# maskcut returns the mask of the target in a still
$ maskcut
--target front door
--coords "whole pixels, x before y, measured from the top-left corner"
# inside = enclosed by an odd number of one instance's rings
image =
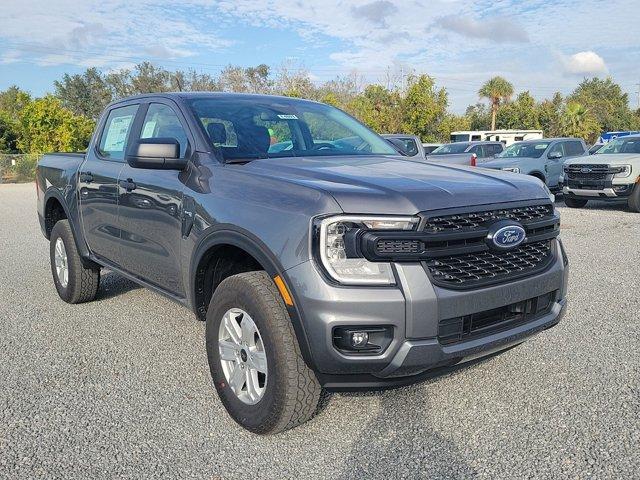
[[[130,273],[179,296],[183,296],[185,292],[181,274],[182,207],[183,185],[179,179],[180,172],[173,170],[164,170],[133,168],[126,164],[120,173],[119,182],[119,224],[121,231],[121,255],[123,268]],[[190,154],[190,144],[184,125],[184,119],[178,116],[169,102],[144,104],[144,119],[139,130],[132,135],[133,141],[142,138],[175,138],[180,144],[181,158]]]
[[[118,178],[123,167],[126,145],[138,107],[137,104],[112,109],[102,125],[102,129],[93,148],[89,148],[85,160],[79,170],[79,201],[84,233],[89,249],[94,255],[117,265],[120,253],[120,230],[118,224],[118,201],[119,197]]]

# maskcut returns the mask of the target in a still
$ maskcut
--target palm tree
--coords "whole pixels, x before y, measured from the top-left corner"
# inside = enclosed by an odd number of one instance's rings
[[[505,79],[499,76],[496,76],[487,81],[480,89],[478,93],[480,97],[489,99],[491,103],[492,119],[491,126],[491,130],[495,130],[496,118],[498,109],[501,103],[508,100],[513,94],[514,90],[512,84]]]
[[[579,103],[570,101],[566,105],[561,118],[561,126],[563,136],[577,137],[592,140],[600,130],[600,126],[594,116],[589,110]]]

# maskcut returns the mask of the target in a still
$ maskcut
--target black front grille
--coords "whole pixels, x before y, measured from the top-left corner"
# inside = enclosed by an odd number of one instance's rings
[[[552,258],[551,241],[546,240],[537,242],[524,244],[511,250],[499,252],[487,250],[476,253],[470,253],[426,260],[425,264],[435,282],[442,286],[471,286],[488,282],[497,283],[503,280],[512,279],[535,272],[546,267]]]
[[[441,320],[439,324],[438,339],[441,344],[448,345],[457,343],[512,328],[545,315],[550,311],[557,296],[557,290],[548,293],[504,306],[463,316]]]
[[[567,179],[586,180],[605,180],[607,177],[607,173],[600,173],[596,172],[589,173],[575,172],[569,171],[567,175]]]
[[[506,282],[538,272],[549,266],[553,258],[554,239],[559,234],[559,219],[550,201],[532,201],[525,204],[511,203],[476,207],[448,209],[420,215],[421,219],[420,225],[416,231],[366,231],[347,236],[345,245],[353,252],[375,262],[422,262],[434,285],[455,289],[477,288],[491,284]],[[504,220],[510,220],[523,227],[527,238],[516,248],[500,249],[490,238],[493,231],[503,225],[510,225]]]
[[[553,215],[553,206],[548,204],[509,208],[493,209],[471,212],[430,217],[425,223],[423,229],[426,232],[430,232],[434,233],[477,229],[481,227],[485,227],[499,220],[503,220],[507,219],[514,220],[523,224],[533,220],[542,219]]]
[[[569,188],[578,189],[601,190],[611,186],[611,182],[614,174],[618,171],[608,165],[586,164],[575,164],[565,166],[566,183]]]

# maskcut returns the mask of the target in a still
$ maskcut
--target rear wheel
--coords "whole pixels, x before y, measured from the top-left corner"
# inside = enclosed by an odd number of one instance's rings
[[[224,406],[233,419],[244,428],[259,434],[269,434],[281,432],[305,422],[313,416],[317,409],[320,398],[321,388],[314,374],[305,364],[286,308],[271,278],[263,271],[238,274],[227,278],[216,288],[207,313],[206,338],[208,360],[214,385]]]
[[[588,200],[584,199],[577,199],[564,196],[564,202],[567,207],[574,208],[581,208],[585,206],[588,202]]]
[[[96,267],[85,267],[78,253],[71,228],[67,220],[60,220],[54,225],[50,237],[50,254],[51,268],[55,286],[60,298],[66,302],[73,304],[86,302],[94,299],[98,289],[99,283],[100,269]]]
[[[634,188],[628,200],[628,204],[629,208],[632,212],[640,213],[640,183],[636,183]]]

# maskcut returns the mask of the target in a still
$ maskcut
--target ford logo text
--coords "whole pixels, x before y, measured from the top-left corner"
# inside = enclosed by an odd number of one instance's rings
[[[490,231],[487,238],[490,247],[495,249],[502,250],[514,248],[522,243],[526,238],[526,231],[520,225],[512,224],[504,225],[502,221],[499,225],[495,225]]]

